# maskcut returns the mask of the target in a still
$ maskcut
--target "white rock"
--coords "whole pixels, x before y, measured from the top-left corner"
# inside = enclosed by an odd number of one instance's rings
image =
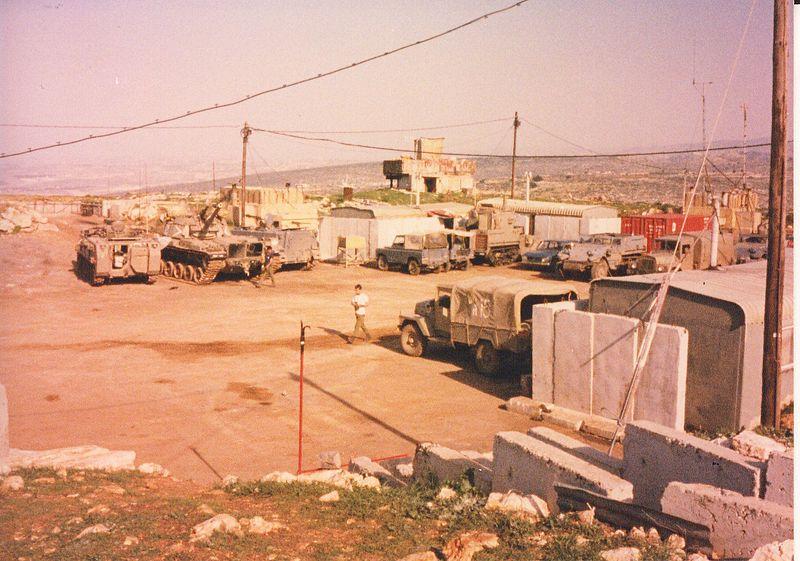
[[[536,495],[527,495],[523,496],[510,491],[506,493],[491,493],[488,498],[485,507],[488,510],[496,510],[515,513],[530,519],[535,520],[548,517],[550,513],[549,509],[545,501]]]
[[[9,233],[13,231],[15,227],[14,223],[9,220],[3,217],[0,221],[0,232]]]
[[[637,561],[641,559],[641,553],[639,549],[634,547],[621,547],[615,549],[602,551],[599,556],[605,561]]]
[[[404,557],[397,561],[437,561],[438,558],[434,552],[430,551],[424,552],[411,554]]]
[[[653,545],[657,545],[661,543],[661,539],[657,529],[650,527],[647,532],[647,541]]]
[[[165,477],[170,475],[169,471],[159,464],[155,463],[144,463],[139,465],[137,469],[140,473],[157,475],[161,475]]]
[[[137,537],[133,536],[127,536],[123,542],[123,546],[128,546],[135,545],[139,544],[139,540]]]
[[[778,442],[772,439],[749,430],[745,430],[732,438],[731,447],[741,454],[762,461],[767,461],[771,453],[776,452],[785,452],[786,447]]]
[[[94,445],[87,445],[39,451],[20,450],[11,448],[9,454],[9,463],[12,468],[46,467],[56,469],[62,468],[73,469],[92,469],[110,471],[135,470],[134,461],[136,455],[134,451],[114,451]]]
[[[248,531],[250,533],[262,535],[268,534],[274,530],[285,527],[284,525],[278,522],[266,521],[262,516],[256,516],[250,519],[249,518]]]
[[[110,528],[103,524],[95,524],[97,525],[90,526],[81,531],[75,539],[80,539],[86,536],[86,535],[102,533],[110,533]]]
[[[238,483],[239,479],[236,475],[229,474],[224,477],[222,481],[222,485],[223,487],[227,487],[232,486]]]
[[[580,522],[584,525],[590,526],[593,525],[595,518],[595,509],[593,506],[589,506],[586,510],[580,511],[577,516]]]
[[[689,554],[686,561],[709,561],[708,557],[703,554],[699,553],[691,553],[693,554]]]
[[[87,515],[97,514],[100,515],[105,515],[111,512],[111,509],[106,505],[102,504],[98,504],[87,511]]]
[[[231,533],[239,536],[244,535],[240,524],[234,517],[228,514],[219,514],[209,519],[194,526],[191,531],[190,541],[199,541],[208,539],[214,532]]]
[[[629,532],[629,538],[637,540],[641,540],[643,541],[647,539],[647,535],[643,527],[632,527]]]
[[[793,540],[787,540],[783,542],[775,542],[761,546],[754,553],[750,560],[751,561],[793,561]]]
[[[395,467],[398,473],[401,477],[408,478],[412,477],[414,472],[413,469],[413,463],[407,463],[403,464],[399,464]]]
[[[457,492],[450,488],[445,486],[446,487],[442,487],[436,497],[436,499],[441,501],[453,499],[453,498],[457,497]]]
[[[670,550],[684,550],[686,546],[685,539],[681,536],[677,534],[671,534],[667,539],[665,543]]]
[[[293,474],[286,472],[279,472],[275,471],[265,475],[259,480],[262,482],[270,482],[285,483],[289,483],[297,481],[297,477]]]
[[[4,479],[0,488],[4,491],[16,491],[21,490],[25,487],[24,481],[22,477],[17,475],[12,475]]]
[[[336,490],[330,492],[319,497],[319,502],[336,502],[340,500],[339,492]]]

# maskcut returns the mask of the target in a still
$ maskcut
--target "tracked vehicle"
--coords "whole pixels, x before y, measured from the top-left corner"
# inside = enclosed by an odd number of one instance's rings
[[[200,224],[189,225],[183,230],[177,228],[172,231],[173,238],[167,246],[162,249],[161,273],[165,276],[197,284],[209,284],[220,274],[237,274],[251,277],[261,274],[264,262],[264,243],[247,237],[223,235],[224,228],[216,223],[222,203],[218,203],[209,215],[205,208],[200,217]]]
[[[154,282],[159,272],[160,256],[159,243],[153,234],[145,233],[144,230],[115,225],[104,227],[91,228],[82,232],[82,237],[76,247],[76,271],[79,277],[94,286],[98,286],[112,279],[123,278],[139,278],[150,283]]]

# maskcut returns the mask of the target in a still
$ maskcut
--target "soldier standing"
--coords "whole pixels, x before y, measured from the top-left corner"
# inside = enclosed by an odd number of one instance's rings
[[[272,262],[275,256],[275,252],[273,250],[271,245],[267,245],[264,258],[264,272],[269,278],[271,282],[273,287],[277,286],[276,285],[272,269]]]
[[[366,343],[370,341],[371,337],[365,325],[366,308],[369,304],[369,297],[364,293],[362,293],[362,286],[358,283],[354,288],[354,295],[351,300],[351,305],[353,306],[355,313],[355,324],[352,336],[346,341],[350,345],[356,337],[359,330],[363,332]]]

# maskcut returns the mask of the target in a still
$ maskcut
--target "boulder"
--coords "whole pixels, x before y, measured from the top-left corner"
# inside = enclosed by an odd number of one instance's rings
[[[143,463],[138,466],[137,470],[141,473],[148,474],[161,475],[165,477],[169,476],[171,473],[160,465],[155,463]]]
[[[485,506],[486,510],[495,510],[510,513],[535,521],[549,516],[550,512],[546,502],[538,496],[532,494],[528,495],[521,495],[509,490],[509,492],[503,493],[496,492],[490,494]]]
[[[219,514],[209,519],[194,526],[191,531],[190,541],[199,541],[208,539],[214,532],[229,533],[239,536],[244,535],[240,523],[232,516],[228,514]]]
[[[319,502],[337,502],[340,500],[340,496],[337,490],[335,490],[330,492],[319,497]]]
[[[639,561],[641,558],[641,552],[638,548],[632,547],[621,547],[615,549],[602,551],[599,556],[605,561]]]
[[[277,529],[285,527],[284,525],[278,522],[266,521],[262,516],[256,516],[249,519],[248,528],[248,533],[263,535],[267,534]]]
[[[103,524],[97,524],[86,528],[79,533],[76,539],[80,539],[86,536],[91,534],[108,533],[110,532],[110,528]]]
[[[794,559],[793,554],[793,540],[787,540],[782,542],[775,542],[768,544],[766,544],[758,548],[750,559],[750,561],[791,561]]]

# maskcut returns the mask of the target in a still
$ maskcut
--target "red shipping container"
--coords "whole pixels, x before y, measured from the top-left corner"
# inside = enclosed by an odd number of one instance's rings
[[[654,242],[659,237],[678,234],[683,220],[683,214],[660,213],[660,214],[622,216],[621,221],[621,233],[643,235],[647,241],[647,249],[650,253],[655,249]],[[686,224],[684,231],[689,232],[703,231],[707,226],[710,220],[710,216],[696,215],[689,215]]]

